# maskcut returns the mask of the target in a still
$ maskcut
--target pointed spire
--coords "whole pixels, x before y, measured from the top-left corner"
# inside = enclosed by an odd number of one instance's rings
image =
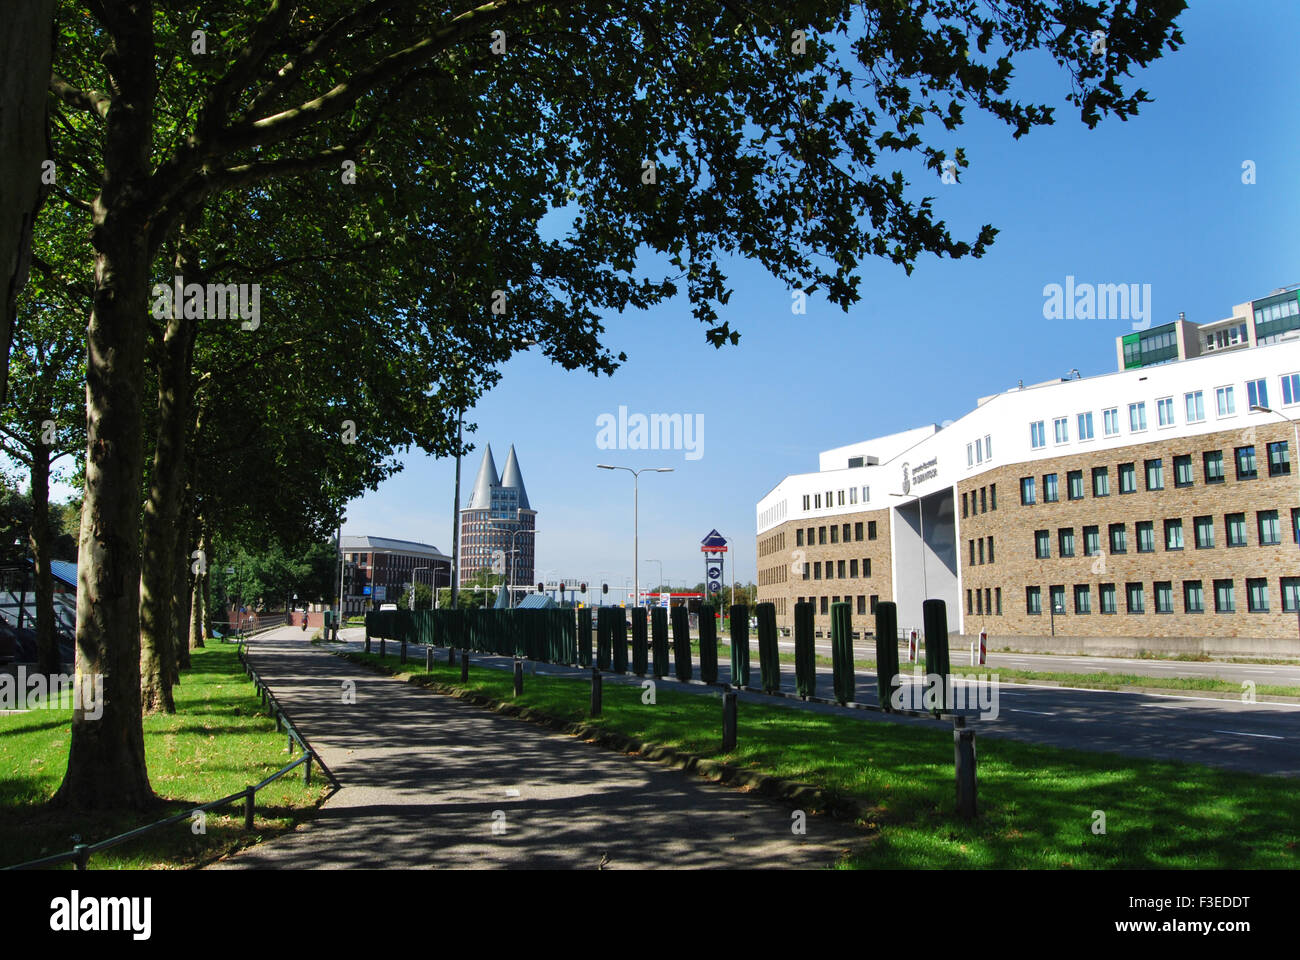
[[[518,508],[523,509],[530,509],[530,507],[513,444],[510,448],[500,485],[505,488],[518,489]]]
[[[468,510],[487,509],[491,507],[491,488],[500,484],[489,443],[486,449],[471,495],[465,509]]]

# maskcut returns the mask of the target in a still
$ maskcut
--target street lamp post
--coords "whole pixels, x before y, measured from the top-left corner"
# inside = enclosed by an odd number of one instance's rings
[[[513,525],[514,529],[510,533],[511,548],[507,553],[507,557],[513,557],[518,551],[515,539],[520,532],[527,532],[522,525],[522,519],[518,516],[513,520],[501,520],[493,521],[494,528],[498,530],[504,530]],[[508,593],[509,607],[513,608],[514,563],[513,559],[508,559],[506,570],[506,584]]]
[[[417,575],[422,570],[427,571],[434,568],[427,566],[417,567],[412,569],[412,578],[411,595],[410,610],[413,611],[416,609],[416,586],[418,578]]]
[[[611,470],[620,469],[632,473],[634,477],[634,588],[636,592],[636,604],[639,605],[639,481],[639,473],[644,472],[673,472],[673,468],[647,468],[635,469],[624,466],[597,464],[598,468]]]
[[[656,559],[648,559],[642,562],[650,563],[652,562],[658,564],[660,577],[657,585],[661,590],[664,585],[663,576],[663,566],[661,561]]]

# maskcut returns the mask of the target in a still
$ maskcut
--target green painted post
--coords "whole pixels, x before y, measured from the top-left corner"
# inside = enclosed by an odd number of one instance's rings
[[[615,673],[626,674],[628,666],[628,637],[626,609],[616,607],[611,609],[612,655],[612,669]]]
[[[690,680],[692,676],[689,624],[689,612],[685,606],[671,608],[671,616],[676,679],[684,682]]]
[[[795,604],[794,615],[794,634],[796,669],[796,692],[803,700],[815,694],[814,604],[802,602]]]
[[[949,708],[951,683],[949,657],[948,632],[945,601],[937,599],[930,599],[923,602],[923,617],[926,653],[926,689],[931,691],[929,702],[936,704],[936,710],[940,711]]]
[[[668,609],[661,606],[653,608],[650,612],[652,636],[653,654],[652,673],[655,678],[662,678],[668,673],[669,665],[668,622]]]
[[[637,607],[632,610],[632,632],[633,672],[640,677],[644,677],[647,671],[648,657],[647,624],[648,617],[646,607]]]
[[[717,624],[715,608],[707,603],[701,607],[699,624],[700,672],[701,679],[707,684],[716,684],[718,675],[717,660]]]
[[[879,601],[876,610],[876,642],[877,688],[879,703],[883,709],[891,711],[901,705],[901,700],[898,696],[900,685],[898,649],[897,606],[894,601]]]
[[[851,612],[851,603],[843,602],[830,605],[831,621],[833,673],[833,682],[836,700],[842,705],[851,702],[855,699],[855,681],[853,655]]]
[[[576,640],[578,665],[585,667],[592,666],[592,623],[591,608],[583,607],[577,611],[577,635]]]
[[[611,665],[612,645],[612,629],[613,615],[616,611],[612,608],[601,606],[597,612],[597,666],[602,671],[608,671]]]
[[[750,683],[749,614],[747,605],[731,605],[729,612],[731,656],[731,685],[739,687],[748,687]]]
[[[764,691],[770,693],[780,692],[781,678],[775,607],[772,602],[758,603],[755,609],[757,624],[761,684]]]

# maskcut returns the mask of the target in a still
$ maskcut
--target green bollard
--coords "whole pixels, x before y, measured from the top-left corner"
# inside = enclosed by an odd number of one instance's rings
[[[647,610],[643,607],[637,607],[632,610],[632,633],[633,671],[637,676],[642,677],[646,676],[648,661],[647,619]]]
[[[772,602],[758,603],[756,608],[761,684],[764,691],[770,693],[780,692],[781,678],[775,607]]]
[[[611,608],[612,669],[615,673],[626,674],[628,666],[628,638],[626,610],[622,608]]]
[[[750,683],[749,616],[747,605],[732,605],[729,610],[731,657],[731,685],[738,687],[748,687]]]
[[[577,657],[578,665],[588,667],[592,665],[592,623],[591,608],[585,607],[577,610]]]
[[[690,680],[692,676],[689,625],[689,612],[685,606],[672,608],[671,615],[676,678],[680,681],[685,682]]]
[[[926,689],[930,692],[926,702],[935,706],[926,708],[941,711],[951,707],[951,683],[948,640],[948,630],[945,601],[937,599],[930,599],[923,602],[923,617],[926,653]]]
[[[853,658],[851,611],[851,605],[845,601],[830,606],[831,622],[833,673],[834,687],[836,700],[842,705],[851,702],[855,699],[855,680]]]
[[[661,606],[650,610],[653,650],[652,674],[656,679],[664,677],[668,673],[669,665],[668,620],[668,609]]]
[[[700,672],[701,679],[708,684],[716,684],[718,675],[717,660],[717,625],[715,608],[711,605],[706,604],[701,607],[699,626]]]
[[[876,642],[877,688],[879,703],[882,708],[890,711],[901,708],[898,644],[897,607],[894,601],[879,601],[876,608]]]
[[[622,612],[603,606],[597,609],[597,667],[602,671],[607,671],[611,668],[613,616],[617,612]]]
[[[794,634],[796,669],[796,692],[801,698],[806,699],[815,694],[815,683],[814,608],[813,603],[795,603],[794,616]]]

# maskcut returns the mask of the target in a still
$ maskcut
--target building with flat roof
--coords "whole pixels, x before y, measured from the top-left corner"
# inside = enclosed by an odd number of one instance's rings
[[[1300,406],[1300,339],[1285,336],[1264,344],[1259,325],[1275,321],[1271,314],[1259,322],[1252,311],[1250,349],[1207,350],[1194,357],[1087,378],[1056,379],[982,398],[973,410],[943,428],[931,425],[822,452],[818,471],[787,476],[757,503],[758,599],[775,603],[779,624],[792,627],[795,602],[814,602],[816,630],[829,631],[829,604],[850,601],[857,629],[873,629],[868,619],[881,599],[898,602],[900,627],[921,626],[921,602],[928,597],[946,600],[951,631],[972,634],[986,628],[991,637],[1089,637],[1200,638],[1215,649],[1247,649],[1252,639],[1295,640],[1300,604],[1300,475],[1292,464]],[[1298,315],[1282,306],[1282,320]]]
[[[1206,354],[1262,346],[1289,340],[1300,340],[1300,283],[1272,290],[1266,297],[1236,305],[1228,318],[1200,325],[1189,322],[1181,312],[1178,320],[1117,337],[1116,344],[1119,371],[1188,359]]]
[[[498,476],[490,445],[486,449],[470,496],[460,515],[459,583],[468,583],[483,569],[503,575],[517,596],[534,584],[536,519],[537,511],[532,508],[526,491],[514,446],[510,447],[503,472]]]
[[[342,540],[344,557],[343,613],[349,615],[376,608],[383,603],[395,603],[401,595],[409,594],[413,581],[439,587],[450,586],[452,563],[451,558],[432,545],[420,542],[369,536],[344,536]]]

